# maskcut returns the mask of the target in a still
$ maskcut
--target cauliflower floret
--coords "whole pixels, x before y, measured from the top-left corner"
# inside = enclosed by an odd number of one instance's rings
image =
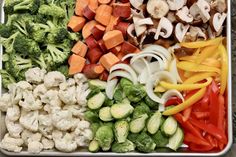
[[[17,121],[20,117],[20,113],[21,115],[19,106],[15,105],[13,105],[13,106],[8,108],[6,114],[6,118],[10,120],[11,121]]]
[[[78,117],[81,119],[83,119],[84,113],[87,109],[84,107],[82,107],[78,105],[66,105],[62,108],[65,110],[69,110],[71,112],[73,116]]]
[[[36,154],[40,153],[43,149],[43,144],[37,141],[31,141],[33,142],[29,142],[28,147],[28,152],[35,154]]]
[[[85,147],[83,146],[88,146],[89,142],[93,139],[93,134],[91,130],[90,129],[90,123],[86,121],[82,120],[84,121],[80,121],[77,126],[77,127],[74,132],[75,136],[76,135],[75,139],[78,145],[78,146]]]
[[[5,135],[3,139],[0,143],[0,148],[13,152],[20,152],[22,149],[21,145],[22,146],[24,142],[21,138],[12,138],[8,133],[6,134]]]
[[[43,149],[48,150],[55,148],[54,147],[54,141],[46,138],[44,136],[41,141],[41,142],[43,145]]]
[[[26,129],[22,132],[21,137],[23,140],[25,145],[28,146],[29,143],[35,141],[40,141],[42,137],[42,134],[40,133],[34,133]]]
[[[58,91],[56,90],[50,90],[46,92],[42,97],[41,101],[44,103],[48,104],[53,107],[59,107],[63,104],[62,103],[59,97],[58,96]]]
[[[46,70],[38,68],[37,66],[36,68],[32,68],[26,71],[25,73],[25,77],[27,81],[31,83],[38,84],[42,82],[46,73]]]
[[[47,89],[44,84],[39,84],[41,85],[36,86],[33,92],[34,97],[36,98],[40,98],[41,99],[43,95],[47,92]]]
[[[88,81],[88,80],[85,75],[81,73],[78,73],[74,75],[74,79],[77,84],[82,83],[84,83]]]
[[[77,145],[73,135],[68,133],[65,133],[64,137],[63,134],[63,133],[57,130],[56,130],[54,131],[53,132],[53,139],[55,143],[55,148],[63,152],[72,152],[76,150],[77,149]]]
[[[23,90],[21,91],[29,90],[27,91],[32,91],[33,89],[33,87],[29,82],[25,81],[21,81],[17,83],[16,84],[17,88]]]
[[[44,80],[44,85],[49,89],[53,87],[57,87],[61,84],[60,83],[67,81],[66,80],[65,76],[61,73],[56,71],[51,71],[53,72],[49,72],[45,75]]]
[[[4,93],[0,98],[0,109],[2,112],[6,112],[8,108],[12,106],[11,95],[7,93]]]
[[[87,99],[86,99],[88,95],[90,92],[90,90],[87,83],[83,84],[85,83],[79,83],[76,89],[76,92],[77,96],[76,94],[77,103],[82,106],[86,106],[87,104]]]
[[[77,118],[73,118],[71,122],[72,124],[71,131],[75,131],[75,130],[77,127],[80,121],[81,120]]]
[[[42,103],[39,99],[35,99],[33,94],[32,91],[24,91],[23,94],[23,99],[25,100],[20,100],[19,105],[23,107],[23,109],[27,110],[25,111],[37,110],[41,109],[43,107]]]
[[[36,110],[38,111],[32,111],[28,112],[23,110],[21,113],[21,116],[19,120],[20,124],[27,129],[34,132],[38,131],[38,118],[39,114],[38,112],[40,111]]]
[[[52,112],[51,108],[49,104],[45,104],[47,105],[44,105],[43,110],[45,111],[49,114]],[[60,108],[59,107],[59,109],[60,109]]]
[[[60,84],[59,87],[61,90],[65,90],[70,87],[75,86],[75,80],[71,78],[70,77],[67,81]]]
[[[64,131],[69,130],[72,126],[71,119],[72,121],[72,113],[70,111],[66,110],[59,110],[57,111],[56,111],[51,114],[52,118],[53,125],[58,129],[62,131]]]
[[[22,90],[18,88],[17,89],[17,85],[15,82],[14,84],[10,84],[8,87],[10,96],[11,97],[11,101],[9,101],[9,103],[12,102],[13,105],[18,105],[19,101],[22,99],[23,95]]]
[[[41,133],[46,137],[50,139],[52,139],[52,138],[51,134],[53,129],[52,120],[50,115],[39,115],[39,132]]]
[[[70,87],[64,90],[59,90],[59,94],[58,95],[61,100],[66,104],[68,104],[72,105],[76,103],[76,90],[75,86],[71,86],[73,87]]]
[[[17,122],[10,121],[6,116],[5,121],[6,127],[9,133],[12,137],[19,138],[21,133],[23,130],[23,129],[22,125]]]

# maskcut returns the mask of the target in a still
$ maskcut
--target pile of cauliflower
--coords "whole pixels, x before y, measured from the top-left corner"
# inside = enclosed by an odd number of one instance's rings
[[[0,99],[0,109],[2,112],[6,112],[5,122],[8,133],[7,132],[0,143],[0,147],[9,151],[16,152],[20,152],[23,148],[27,148],[28,151],[32,153],[38,153],[44,150],[50,150],[55,148],[60,151],[65,152],[70,152],[74,151],[79,147],[83,147],[87,146],[93,137],[92,131],[90,129],[90,123],[84,119],[84,113],[86,110],[86,105],[87,103],[86,98],[90,91],[88,86],[87,79],[83,74],[77,74],[72,78],[66,79],[62,73],[55,71],[46,73],[46,71],[38,68],[32,68],[25,73],[26,81],[22,81],[8,86],[9,92],[2,95]]]

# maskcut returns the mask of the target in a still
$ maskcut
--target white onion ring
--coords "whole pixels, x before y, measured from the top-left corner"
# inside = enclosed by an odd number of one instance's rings
[[[118,79],[113,79],[109,81],[108,80],[107,85],[105,91],[106,94],[109,99],[113,99],[114,91],[115,93],[115,88],[118,82]]]

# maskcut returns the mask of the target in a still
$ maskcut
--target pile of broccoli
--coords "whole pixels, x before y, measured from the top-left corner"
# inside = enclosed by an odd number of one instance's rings
[[[58,70],[65,74],[68,74],[67,60],[70,54],[71,47],[76,40],[79,40],[79,34],[68,31],[66,26],[70,18],[74,13],[75,0],[5,0],[4,10],[5,12],[5,24],[0,24],[0,44],[4,46],[3,67],[4,70],[0,71],[2,78],[4,87],[13,82],[23,80],[24,78],[24,72],[28,69],[34,67],[39,67],[49,71],[54,70]]]

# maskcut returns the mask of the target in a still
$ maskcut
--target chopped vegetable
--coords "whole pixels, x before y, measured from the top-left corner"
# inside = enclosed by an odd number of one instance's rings
[[[138,117],[139,118],[133,119],[130,123],[130,131],[133,133],[137,133],[141,132],[144,128],[146,123],[147,118],[148,120],[148,115],[146,114],[144,114]]]
[[[161,128],[162,133],[167,136],[171,136],[176,132],[178,125],[177,121],[171,116],[169,116],[164,122]]]
[[[161,126],[163,121],[162,114],[158,111],[156,111],[150,118],[147,123],[147,129],[150,134],[154,134],[158,131],[160,126]]]
[[[101,126],[97,131],[95,136],[95,140],[97,140],[99,145],[102,149],[104,151],[108,151],[111,147],[112,143],[114,139],[114,136],[112,128],[108,126]]]
[[[129,126],[128,122],[124,120],[119,120],[121,121],[117,121],[114,125],[114,132],[117,142],[118,143],[122,143],[126,141],[127,139],[127,138],[129,131]]]
[[[130,152],[135,150],[135,146],[134,143],[128,140],[124,141],[126,142],[120,143],[115,143],[113,144],[111,150],[113,151],[111,152],[123,153]]]
[[[99,92],[99,93],[95,95],[89,99],[87,104],[90,109],[98,109],[102,106],[105,101],[106,96],[101,92]]]
[[[102,121],[106,122],[111,121],[113,120],[110,110],[112,109],[109,107],[104,107],[100,109],[99,112],[99,117]]]

